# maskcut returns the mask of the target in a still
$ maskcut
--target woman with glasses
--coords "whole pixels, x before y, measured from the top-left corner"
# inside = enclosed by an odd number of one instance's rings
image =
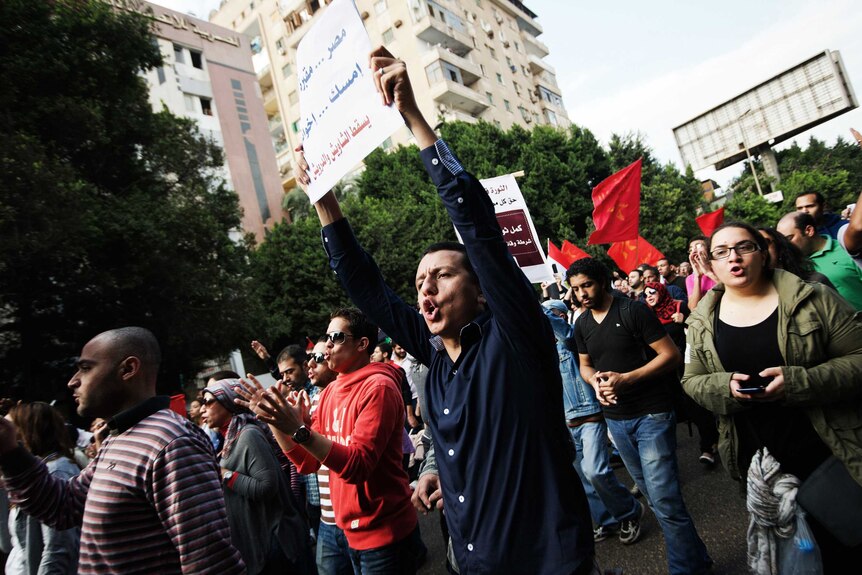
[[[80,535],[80,527],[63,530],[54,529],[26,513],[19,506],[10,509],[9,520],[12,548],[6,562],[6,573],[23,575],[50,574],[60,575],[77,573]],[[37,402],[28,404],[20,404],[11,408],[7,417],[16,425],[19,439],[30,452],[44,461],[51,475],[67,480],[79,474],[80,468],[74,463],[72,446],[62,417],[58,411],[46,403]]]
[[[763,446],[781,465],[781,471],[804,480],[833,453],[847,468],[857,483],[862,483],[862,324],[854,318],[854,309],[834,291],[819,284],[806,282],[784,270],[771,268],[767,242],[757,230],[745,223],[726,223],[714,231],[707,247],[712,269],[720,283],[707,294],[689,319],[688,346],[683,387],[698,403],[719,415],[719,449],[724,464],[734,479],[745,481],[752,456]],[[809,515],[809,521],[822,554],[826,573],[839,572],[843,564],[859,564],[861,549],[845,547]]]

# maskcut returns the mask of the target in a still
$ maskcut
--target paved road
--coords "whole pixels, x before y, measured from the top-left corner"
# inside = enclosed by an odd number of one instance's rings
[[[746,536],[748,517],[738,484],[732,480],[718,462],[714,469],[707,469],[696,460],[699,454],[696,428],[693,437],[689,437],[688,426],[678,425],[678,454],[684,498],[701,536],[715,562],[713,575],[735,575],[747,573],[746,558]],[[644,534],[638,543],[625,547],[614,537],[596,544],[597,557],[603,570],[613,572],[614,567],[621,570],[616,573],[627,575],[657,575],[667,573],[664,539],[654,516],[648,510],[643,521]],[[419,517],[423,539],[429,549],[428,560],[420,571],[421,575],[446,575],[445,554],[439,527],[439,518],[434,514]],[[629,486],[633,483],[623,467],[616,471],[622,482]]]

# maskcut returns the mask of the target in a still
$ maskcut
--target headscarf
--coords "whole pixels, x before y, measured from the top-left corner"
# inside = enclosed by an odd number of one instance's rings
[[[662,324],[668,324],[673,322],[673,315],[680,311],[680,306],[678,301],[673,299],[664,285],[658,282],[649,282],[645,284],[645,289],[653,289],[657,292],[658,298],[656,305],[652,308],[655,313]]]

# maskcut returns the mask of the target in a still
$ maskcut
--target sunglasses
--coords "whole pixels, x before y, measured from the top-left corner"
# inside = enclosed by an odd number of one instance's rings
[[[347,338],[354,337],[352,334],[348,334],[344,332],[339,331],[336,331],[326,334],[326,339],[334,344],[343,344]]]
[[[213,397],[208,398],[203,401],[203,406],[208,407],[212,405],[217,402],[217,399]]]
[[[309,362],[313,361],[318,364],[324,363],[325,358],[324,354],[319,352],[315,352],[311,353],[306,353],[306,360]]]
[[[650,296],[655,295],[658,293],[656,289],[652,288],[646,288],[645,290],[645,294]]]
[[[736,252],[740,256],[758,251],[759,249],[758,245],[753,241],[745,240],[733,246],[724,246],[713,249],[710,253],[711,259],[716,260],[725,259],[730,256],[731,250]]]

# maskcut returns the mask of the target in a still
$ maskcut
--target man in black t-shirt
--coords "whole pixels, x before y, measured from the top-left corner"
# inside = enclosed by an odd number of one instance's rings
[[[695,574],[707,572],[712,562],[685,506],[679,484],[676,454],[676,426],[668,380],[681,360],[680,353],[654,314],[644,303],[614,296],[610,292],[610,274],[602,263],[590,258],[575,261],[566,273],[569,284],[585,310],[577,320],[575,333],[582,377],[592,385],[601,404],[610,433],[626,467],[653,510],[665,536],[670,574]],[[621,533],[627,530],[639,535],[639,522],[623,522]]]

